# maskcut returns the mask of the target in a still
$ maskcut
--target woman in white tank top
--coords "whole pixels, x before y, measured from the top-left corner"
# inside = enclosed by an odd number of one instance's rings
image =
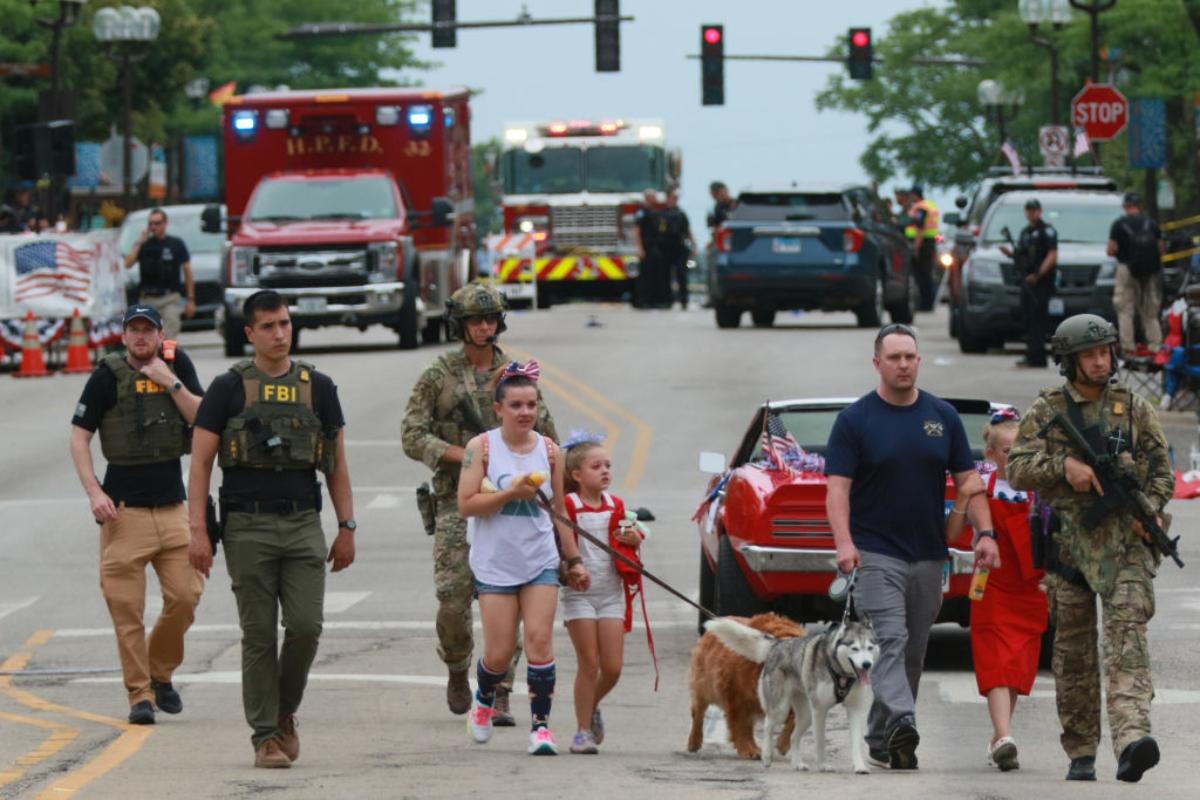
[[[537,501],[538,489],[550,499],[557,514],[563,515],[563,459],[556,444],[533,431],[538,414],[537,363],[531,361],[524,365],[512,364],[500,375],[493,404],[501,426],[471,439],[466,448],[457,489],[460,515],[471,520],[472,534],[469,561],[474,575],[483,629],[484,653],[477,665],[478,688],[468,721],[472,736],[480,745],[491,739],[494,690],[502,680],[515,650],[518,620],[523,623],[532,723],[529,754],[550,755],[557,753],[548,722],[555,677],[552,637],[558,594],[558,570],[561,557],[567,563],[570,586],[585,590],[591,582],[570,529],[555,523]]]

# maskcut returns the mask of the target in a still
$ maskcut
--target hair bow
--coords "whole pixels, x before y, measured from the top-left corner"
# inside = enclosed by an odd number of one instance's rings
[[[998,424],[1011,421],[1015,422],[1020,420],[1019,412],[1014,407],[1006,407],[992,414],[990,421],[991,424]]]
[[[513,361],[505,368],[500,377],[500,382],[517,377],[522,377],[536,383],[540,377],[540,367],[536,360],[531,359],[523,364]]]
[[[590,432],[584,429],[571,429],[570,434],[566,440],[562,443],[562,449],[569,450],[574,447],[586,444],[598,444],[604,441],[605,438],[603,434]]]

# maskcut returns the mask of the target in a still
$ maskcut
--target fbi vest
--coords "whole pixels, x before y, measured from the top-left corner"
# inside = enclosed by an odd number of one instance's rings
[[[179,412],[168,390],[129,365],[124,353],[112,353],[101,360],[101,365],[114,374],[117,388],[117,403],[102,416],[99,429],[102,452],[109,463],[122,466],[134,466],[174,460],[190,451],[190,428]],[[174,361],[167,361],[168,366],[174,371]]]
[[[313,408],[312,391],[312,365],[293,359],[289,372],[279,378],[268,376],[259,371],[250,359],[232,366],[231,371],[241,378],[246,402],[241,412],[227,421],[221,436],[219,464],[222,468],[238,467],[279,471],[317,469],[329,474],[334,467],[336,432],[326,432]]]

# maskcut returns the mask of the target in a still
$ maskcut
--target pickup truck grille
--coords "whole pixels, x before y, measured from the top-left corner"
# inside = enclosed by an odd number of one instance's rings
[[[1058,286],[1065,289],[1090,288],[1094,286],[1099,270],[1099,265],[1078,265],[1068,264],[1057,266],[1058,278]],[[1003,279],[1006,285],[1016,286],[1020,284],[1023,276],[1018,275],[1015,265],[1011,263],[1005,263],[1001,265]]]
[[[618,206],[575,206],[573,207],[554,207],[550,208],[551,226],[551,242],[557,249],[585,248],[603,251],[615,249],[618,245]]]
[[[320,250],[264,250],[257,255],[257,266],[261,284],[268,287],[309,286],[351,286],[365,284],[371,264],[369,251],[359,245],[352,248],[333,249],[327,247]]]

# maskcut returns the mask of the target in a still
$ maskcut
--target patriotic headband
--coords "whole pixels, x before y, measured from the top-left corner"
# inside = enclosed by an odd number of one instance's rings
[[[581,445],[588,444],[601,444],[604,440],[604,435],[599,433],[593,433],[583,429],[572,429],[569,436],[562,444],[563,449],[568,450]]]
[[[536,360],[531,359],[524,364],[514,361],[504,368],[499,379],[498,383],[502,383],[510,379],[518,377],[525,378],[535,383],[540,379],[540,368]]]
[[[996,412],[991,416],[990,423],[994,425],[1006,422],[1016,422],[1020,420],[1020,416],[1017,410],[1011,407],[1007,407]]]

